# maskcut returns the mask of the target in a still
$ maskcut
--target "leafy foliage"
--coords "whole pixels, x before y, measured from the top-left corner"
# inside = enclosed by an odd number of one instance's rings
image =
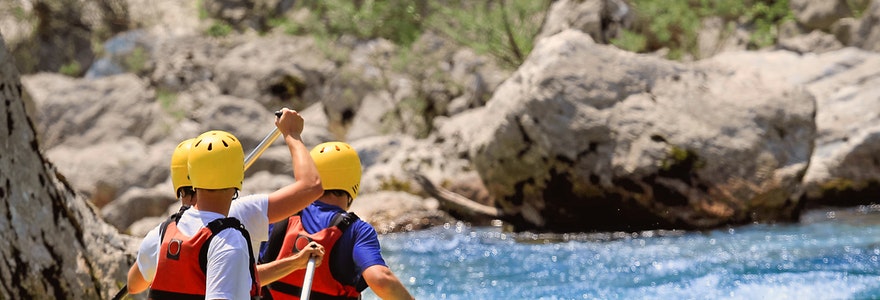
[[[847,4],[851,11],[852,11],[855,18],[861,18],[861,17],[867,9],[871,2],[870,0],[846,0]]]
[[[540,28],[550,0],[497,0],[482,2],[462,0],[431,1],[425,0],[410,1],[404,0],[361,0],[357,1],[345,0],[312,0],[298,2],[296,9],[308,9],[312,16],[306,21],[297,23],[285,18],[270,19],[269,26],[273,28],[282,28],[285,33],[298,35],[303,34],[334,40],[341,36],[348,35],[363,39],[384,38],[404,47],[409,46],[428,30],[441,33],[463,45],[472,48],[482,54],[489,54],[510,67],[518,67],[533,48],[533,40]]]
[[[719,17],[732,28],[739,26],[751,29],[750,48],[755,49],[765,47],[775,43],[777,36],[777,26],[793,18],[787,0],[631,0],[637,15],[634,27],[616,39],[612,43],[630,51],[649,52],[664,48],[669,49],[669,59],[680,59],[687,55],[699,57],[697,36],[702,24],[702,20],[711,17]],[[642,39],[646,40],[644,44],[637,42]]]
[[[206,34],[213,37],[223,37],[229,35],[233,30],[232,26],[225,22],[217,20],[207,29]]]
[[[479,2],[473,1],[460,0],[456,1],[434,2],[431,7],[433,13],[428,23],[430,27],[452,38],[458,42],[475,50],[479,53],[488,53],[510,67],[518,67],[525,59],[533,47],[533,41],[539,31],[550,2],[546,0],[506,0]]]
[[[159,103],[161,108],[167,113],[172,116],[176,120],[182,120],[186,115],[186,111],[179,106],[177,95],[175,92],[160,88],[156,90],[156,99]]]
[[[64,65],[61,66],[58,71],[60,73],[69,76],[76,77],[80,76],[83,72],[83,70],[81,66],[78,61],[74,60],[73,60],[68,63]]]
[[[143,73],[147,66],[149,59],[149,54],[147,50],[142,46],[136,46],[131,53],[126,56],[123,61],[123,65],[127,71],[137,74]]]
[[[325,34],[336,36],[347,34],[366,39],[377,38],[384,38],[401,45],[409,45],[418,38],[422,29],[422,15],[427,1],[385,0],[361,0],[357,1],[345,0],[311,0],[307,1],[301,1],[296,5],[301,8],[308,8],[313,14],[314,18],[293,32]]]

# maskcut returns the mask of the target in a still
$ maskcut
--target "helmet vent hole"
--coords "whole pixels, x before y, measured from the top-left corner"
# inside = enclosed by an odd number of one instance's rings
[[[336,151],[340,151],[340,149],[338,145],[335,146]]]
[[[194,147],[198,147],[200,145],[201,141],[200,139],[194,146]]]
[[[213,150],[212,149],[212,143],[209,143],[207,149],[209,151]]]
[[[226,146],[228,149],[229,146],[224,139],[222,142],[225,148]]]

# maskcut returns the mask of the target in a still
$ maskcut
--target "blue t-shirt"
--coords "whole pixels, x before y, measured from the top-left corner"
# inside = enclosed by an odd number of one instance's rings
[[[344,231],[342,236],[335,244],[328,261],[326,255],[324,263],[330,262],[331,272],[335,279],[343,284],[355,286],[358,291],[362,291],[368,287],[361,275],[366,268],[375,265],[387,266],[382,256],[377,233],[370,224],[359,219]],[[339,207],[316,201],[302,211],[301,220],[303,226],[308,233],[313,234],[329,226],[335,216],[339,213],[346,212]],[[263,242],[260,251],[261,258],[265,251],[267,242]],[[270,224],[269,230],[270,236],[274,224]]]

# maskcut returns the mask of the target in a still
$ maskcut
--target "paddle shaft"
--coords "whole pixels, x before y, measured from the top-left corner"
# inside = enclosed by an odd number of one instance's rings
[[[254,162],[258,157],[262,155],[265,150],[279,137],[281,133],[276,126],[270,133],[265,136],[263,140],[259,143],[257,147],[246,156],[244,164],[244,170],[247,170]],[[281,117],[281,113],[282,112],[278,111],[274,113],[277,117]]]
[[[120,289],[120,291],[111,299],[116,300],[121,300],[124,296],[128,295],[128,291],[127,284]]]
[[[307,264],[307,268],[303,284],[302,291],[300,299],[303,300],[308,300],[310,295],[311,288],[315,270],[316,258],[315,256],[310,256]]]

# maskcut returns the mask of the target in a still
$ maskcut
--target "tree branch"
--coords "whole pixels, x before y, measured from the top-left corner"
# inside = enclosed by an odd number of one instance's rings
[[[460,213],[468,215],[482,215],[494,218],[504,219],[505,215],[501,209],[481,204],[465,197],[435,185],[425,175],[412,171],[409,173],[412,178],[421,185],[424,190],[430,195],[447,204],[453,209]]]

